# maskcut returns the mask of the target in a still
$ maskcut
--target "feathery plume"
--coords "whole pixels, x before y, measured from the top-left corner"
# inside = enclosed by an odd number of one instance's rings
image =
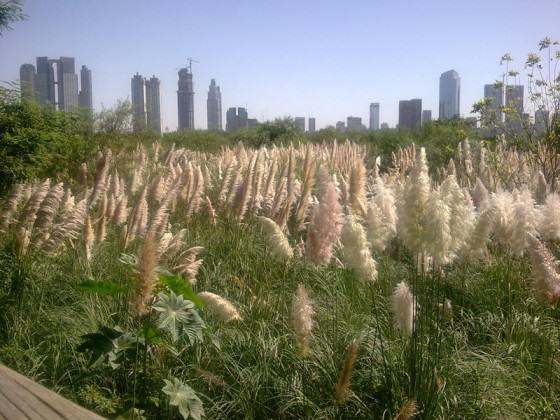
[[[425,223],[426,229],[426,250],[428,254],[433,257],[435,267],[440,267],[448,263],[452,258],[451,251],[453,239],[451,233],[450,222],[451,212],[448,205],[441,197],[440,191],[436,190],[430,194],[426,209],[426,219]]]
[[[313,264],[318,265],[326,265],[331,261],[334,245],[340,236],[341,228],[341,220],[342,207],[339,201],[339,194],[333,182],[328,180],[329,176],[323,168],[320,177],[320,182],[323,186],[320,193],[319,203],[313,207],[311,218],[308,228],[306,244],[306,255]]]
[[[535,200],[537,204],[544,204],[547,196],[549,192],[549,187],[545,177],[541,170],[540,172],[539,170],[537,177],[537,183],[535,191]]]
[[[425,231],[426,209],[430,194],[430,180],[426,158],[425,149],[421,148],[410,174],[406,181],[402,192],[401,203],[399,209],[398,232],[404,243],[410,250],[417,254],[422,253],[425,249]]]
[[[544,206],[542,210],[542,218],[539,231],[544,239],[549,240],[555,240],[560,239],[560,195],[557,193],[551,193],[546,198]]]
[[[487,189],[482,181],[477,177],[476,183],[471,195],[472,195],[473,202],[477,210],[482,211],[488,205],[489,199],[489,194]]]
[[[215,209],[213,207],[209,197],[207,196],[206,195],[205,201],[209,222],[212,225],[216,225],[217,222]]]
[[[407,400],[394,420],[410,420],[416,415],[417,409],[416,401],[413,399],[409,399],[411,400]]]
[[[511,239],[509,244],[513,254],[519,256],[523,255],[524,251],[527,247],[528,243],[528,235],[537,235],[537,227],[539,224],[539,214],[534,206],[534,202],[529,191],[526,190],[520,193],[514,205],[511,220]]]
[[[273,220],[263,216],[258,216],[257,219],[264,230],[267,237],[268,241],[272,248],[274,254],[282,258],[288,258],[288,259],[293,257],[293,251],[286,236],[279,227]]]
[[[23,192],[24,188],[22,184],[17,184],[15,187],[13,192],[6,202],[5,206],[0,217],[0,231],[6,231],[10,225],[14,222],[14,216],[21,201],[23,197]]]
[[[144,239],[138,255],[137,264],[137,274],[136,285],[132,304],[137,315],[142,315],[146,313],[148,309],[147,306],[152,298],[152,293],[157,281],[156,269],[157,261],[157,248],[155,240],[153,236],[147,235]]]
[[[415,306],[414,297],[406,283],[402,280],[395,288],[392,295],[392,311],[398,326],[406,335],[411,335],[414,327],[414,320]]]
[[[298,347],[301,354],[305,356],[309,350],[309,339],[314,324],[313,317],[315,314],[312,303],[304,286],[300,284],[294,297],[292,303],[292,312],[291,310],[292,323],[296,336]]]
[[[91,259],[93,247],[94,245],[95,239],[93,230],[90,217],[88,216],[84,225],[83,234],[84,255],[85,255],[87,262]]]
[[[315,164],[311,146],[307,146],[305,158],[302,170],[303,186],[301,194],[295,215],[296,228],[303,231],[305,218],[310,201],[311,193],[314,183],[315,178],[314,175]]]
[[[347,349],[345,355],[343,367],[340,374],[338,382],[336,386],[336,390],[335,394],[337,403],[340,405],[345,403],[348,399],[348,393],[350,385],[353,368],[357,355],[357,348],[358,350],[357,340],[353,339]]]
[[[48,240],[44,243],[43,248],[48,252],[52,254],[56,253],[63,247],[65,242],[74,240],[78,237],[85,221],[87,214],[87,198],[84,198],[79,202],[70,210],[64,213],[59,223],[55,224],[52,229]]]
[[[178,261],[176,266],[174,267],[174,271],[185,276],[190,285],[194,285],[196,282],[196,276],[200,267],[202,263],[202,259],[196,259],[198,255],[204,248],[200,246],[196,246],[190,248],[185,251],[178,257]]]
[[[226,323],[236,321],[241,321],[242,319],[238,311],[234,305],[226,299],[216,294],[209,292],[204,291],[197,294],[199,298],[203,301],[209,311],[217,318],[222,321]]]
[[[535,279],[534,286],[540,296],[548,301],[549,304],[555,306],[560,298],[560,275],[556,270],[555,265],[556,265],[554,257],[542,242],[532,235],[528,235],[529,247],[529,251],[531,258],[533,273]]]
[[[349,176],[348,189],[348,197],[351,210],[357,215],[365,218],[367,213],[365,205],[366,201],[365,191],[366,171],[363,160],[360,158],[354,160]]]
[[[360,280],[366,282],[371,282],[377,279],[376,261],[371,257],[370,245],[367,240],[365,231],[354,215],[349,215],[342,229],[341,241],[343,245],[343,253],[342,255],[344,264],[354,271]]]

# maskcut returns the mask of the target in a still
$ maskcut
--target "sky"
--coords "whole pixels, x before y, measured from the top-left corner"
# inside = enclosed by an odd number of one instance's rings
[[[394,126],[398,119],[398,103],[400,99],[422,98],[424,109],[431,109],[434,118],[438,115],[439,75],[454,68],[461,76],[461,115],[468,116],[473,103],[482,98],[484,84],[493,82],[501,76],[500,57],[508,51],[513,55],[516,68],[522,69],[527,53],[536,51],[538,42],[546,36],[560,40],[560,0],[554,0],[406,0],[348,0],[344,1],[288,0],[198,0],[22,0],[28,18],[0,37],[0,81],[18,81],[20,64],[35,63],[36,56],[75,56],[77,70],[84,64],[92,70],[94,108],[111,107],[120,99],[130,99],[130,79],[137,71],[145,77],[154,75],[160,79],[162,127],[174,131],[177,126],[177,72],[190,56],[197,60],[193,65],[195,97],[195,128],[206,129],[206,100],[210,79],[215,78],[222,91],[222,112],[233,106],[246,106],[250,117],[264,120],[287,116],[315,117],[319,129],[349,116],[359,116],[367,125],[370,102],[380,102],[380,120]]]

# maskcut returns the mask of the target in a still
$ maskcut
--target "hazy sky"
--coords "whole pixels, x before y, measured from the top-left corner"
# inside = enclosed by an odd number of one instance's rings
[[[137,71],[146,77],[155,74],[161,81],[162,126],[174,130],[177,125],[177,69],[185,64],[188,56],[199,60],[193,66],[195,90],[195,128],[206,128],[206,98],[210,79],[215,78],[222,91],[223,114],[230,106],[246,106],[250,116],[263,120],[286,115],[316,117],[318,129],[351,116],[361,116],[367,125],[369,102],[381,103],[381,120],[393,126],[398,121],[398,99],[423,98],[423,109],[432,109],[434,118],[438,113],[439,74],[451,68],[461,75],[461,114],[468,115],[472,104],[483,96],[483,84],[493,82],[501,73],[498,60],[504,52],[511,52],[521,68],[525,57],[544,36],[560,39],[560,0],[435,0],[303,1],[281,0],[194,1],[182,0],[23,0],[28,19],[0,37],[0,80],[18,80],[20,64],[35,63],[35,56],[74,56],[78,70],[83,63],[92,70],[94,108],[113,106],[118,98],[130,98],[130,79]]]

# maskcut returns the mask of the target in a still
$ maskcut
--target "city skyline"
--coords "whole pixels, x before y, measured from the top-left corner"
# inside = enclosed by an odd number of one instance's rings
[[[483,98],[483,86],[501,77],[500,57],[506,52],[512,52],[515,67],[521,70],[527,53],[535,51],[537,42],[547,35],[554,37],[557,31],[553,17],[560,8],[557,2],[547,2],[549,12],[535,23],[527,22],[524,13],[502,0],[486,4],[484,14],[472,2],[446,3],[437,1],[424,5],[408,5],[411,17],[403,17],[398,13],[399,5],[382,2],[375,6],[367,2],[357,2],[356,7],[346,8],[340,3],[297,5],[307,12],[298,17],[287,11],[292,3],[266,6],[250,1],[234,7],[226,2],[192,5],[188,12],[171,1],[168,7],[177,11],[172,20],[165,11],[147,7],[131,7],[133,2],[125,1],[109,5],[53,0],[47,4],[34,0],[27,0],[24,7],[29,19],[16,25],[0,39],[3,57],[0,67],[0,80],[13,81],[19,79],[19,66],[38,56],[75,56],[79,62],[87,63],[94,76],[93,104],[96,111],[114,105],[118,99],[130,99],[129,81],[132,73],[157,74],[160,80],[162,126],[175,131],[178,122],[177,101],[177,68],[182,66],[189,54],[201,62],[193,65],[195,98],[194,111],[195,128],[205,128],[207,124],[205,89],[212,78],[218,80],[223,92],[223,110],[235,105],[246,107],[261,121],[289,115],[315,117],[317,130],[353,114],[368,122],[369,103],[381,103],[380,123],[387,122],[393,128],[398,120],[398,101],[404,98],[419,97],[437,120],[439,106],[438,75],[452,67],[461,74],[461,114],[467,117],[473,103]],[[492,23],[497,14],[512,27],[523,26],[525,30],[511,33]],[[134,29],[135,37],[131,39],[132,22],[150,19],[150,27]],[[364,54],[367,39],[378,39],[375,54]],[[489,28],[485,33],[474,33],[466,29],[476,24]],[[454,18],[460,13],[465,30],[455,31]],[[352,20],[352,27],[345,31],[331,29]],[[236,33],[237,43],[223,43],[232,33]],[[117,17],[129,13],[131,18],[128,24]],[[452,36],[441,39],[441,31],[453,32]],[[408,42],[412,34],[419,42],[411,46]],[[186,27],[180,23],[187,17],[192,24]],[[142,45],[142,54],[134,52],[138,44]],[[306,13],[315,19],[302,19]]]

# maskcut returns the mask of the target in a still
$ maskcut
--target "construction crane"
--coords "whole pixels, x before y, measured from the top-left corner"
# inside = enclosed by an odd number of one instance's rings
[[[187,60],[187,68],[190,73],[192,73],[192,63],[199,63],[199,61],[192,59],[194,58],[188,57]]]

